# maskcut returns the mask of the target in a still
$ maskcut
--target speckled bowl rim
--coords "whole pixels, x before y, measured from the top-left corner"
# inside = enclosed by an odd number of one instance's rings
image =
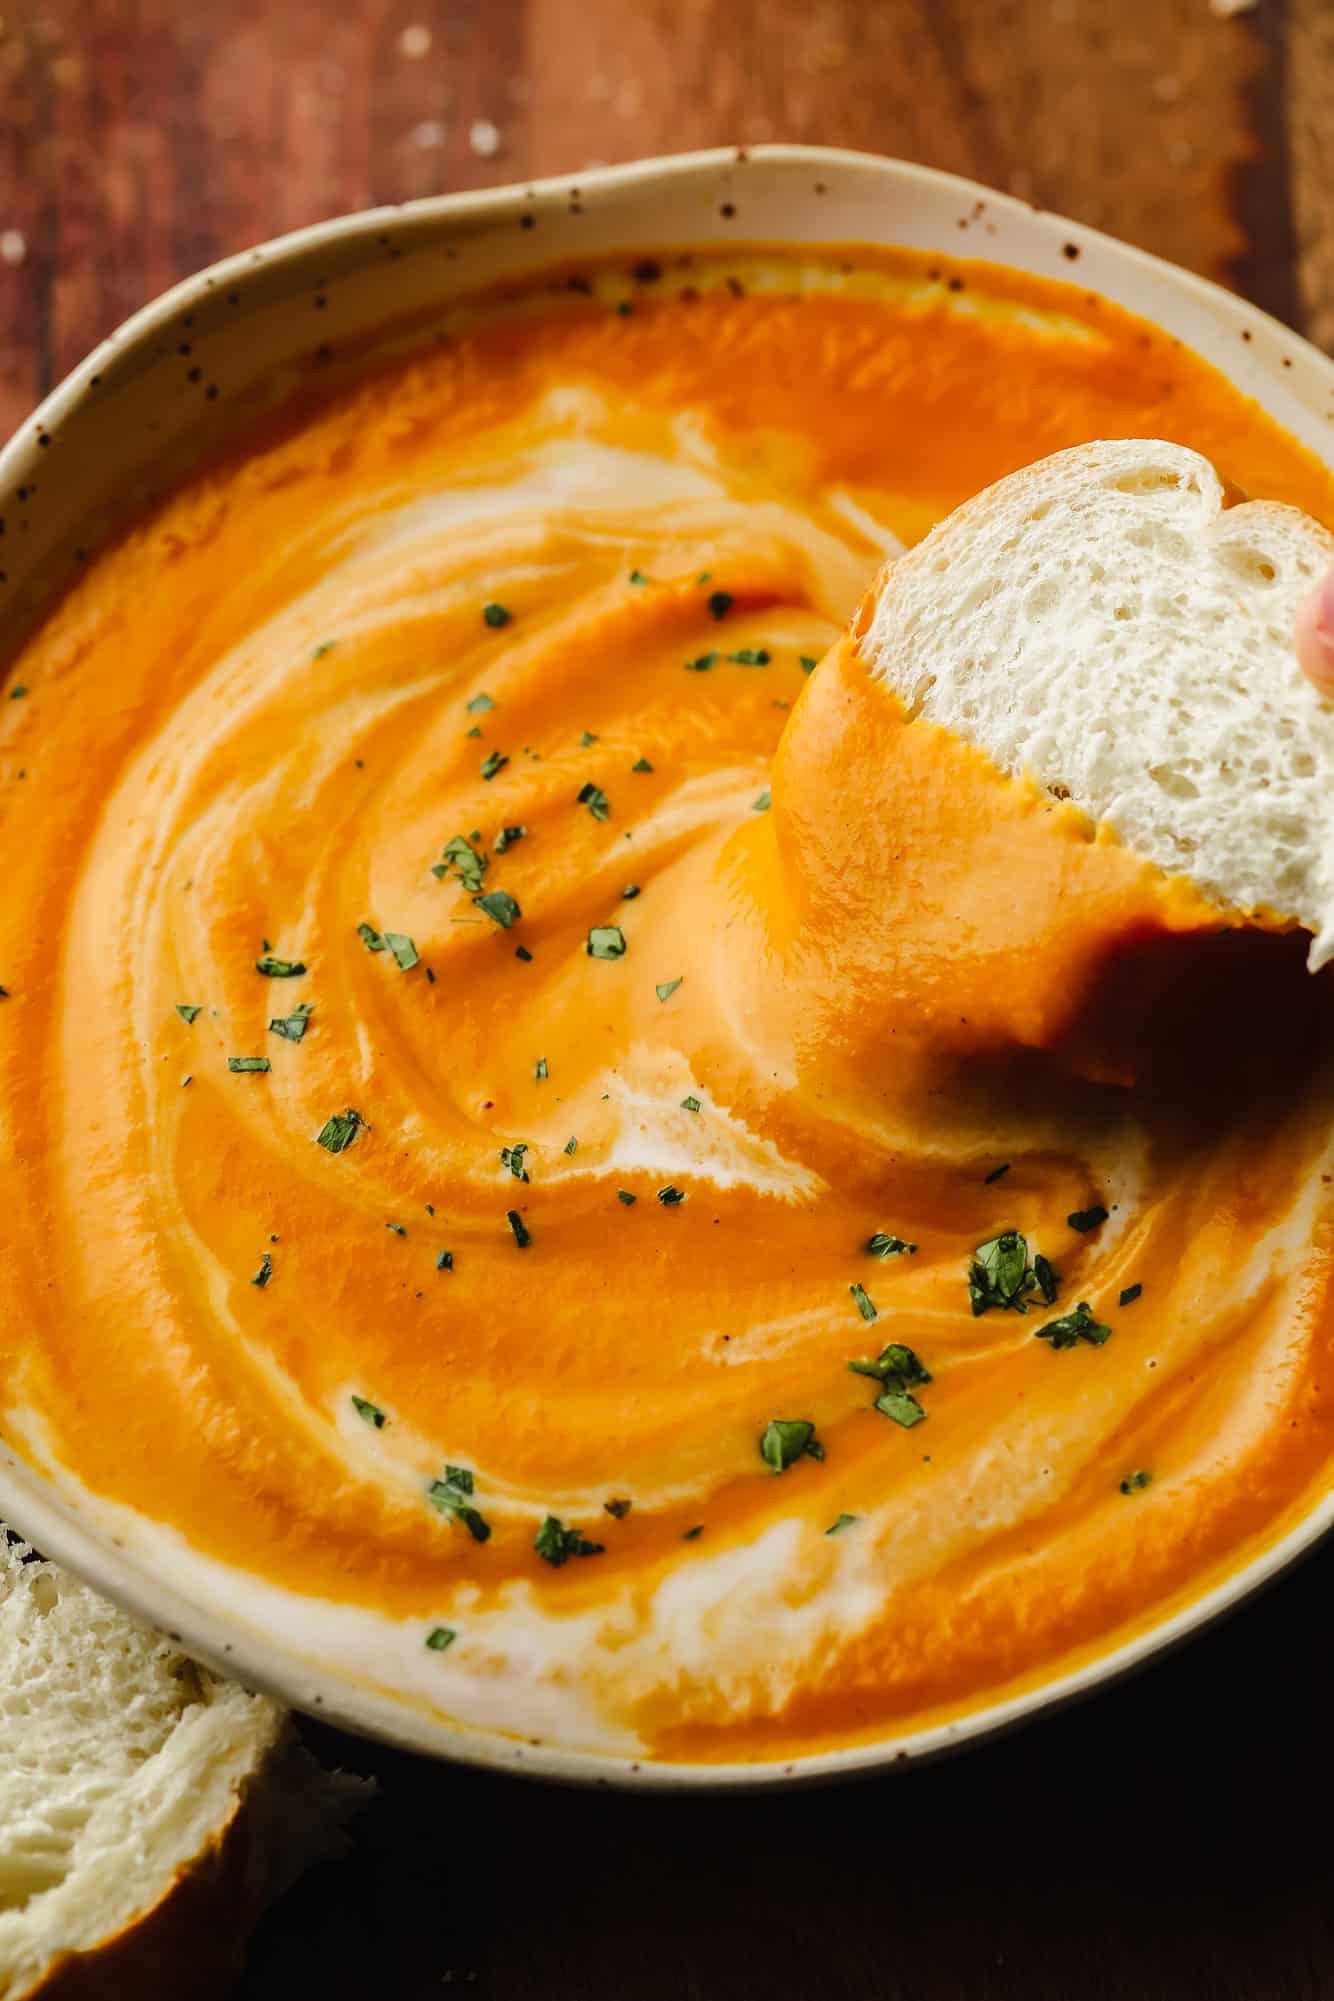
[[[947,257],[980,256],[1080,282],[1168,329],[1214,361],[1322,457],[1334,459],[1334,363],[1269,316],[1210,283],[1116,240],[969,181],[913,164],[837,149],[774,145],[698,152],[472,193],[442,196],[329,220],[230,257],[174,287],[132,316],[56,387],[0,453],[0,504],[36,489],[46,455],[97,385],[101,370],[138,352],[160,355],[165,337],[219,295],[243,297],[248,286],[350,244],[384,246],[425,220],[469,231],[531,215],[551,224],[627,194],[647,196],[641,228],[628,230],[618,248],[643,251],[659,240],[680,246],[785,248],[829,242],[913,242],[911,228],[891,236],[767,229],[752,236],[741,213],[735,235],[696,226],[659,239],[650,225],[668,196],[707,197],[719,216],[737,215],[739,191],[811,177],[807,189],[828,203],[821,217],[836,216],[871,194],[911,217],[913,200],[956,211],[957,239],[933,229],[928,247]],[[763,1763],[669,1763],[552,1747],[483,1731],[368,1689],[231,1621],[140,1563],[0,1440],[0,1514],[38,1547],[216,1669],[309,1714],[399,1746],[478,1767],[578,1784],[709,1791],[806,1784],[879,1772],[974,1743],[1103,1688],[1220,1619],[1311,1551],[1334,1524],[1334,1491],[1286,1534],[1184,1608],[1063,1676],[988,1703],[952,1721],[867,1744]],[[547,228],[529,270],[579,257],[587,246],[579,229]],[[44,608],[76,571],[88,551],[69,548],[63,576],[49,564],[35,592]],[[1026,254],[1016,258],[991,241],[1019,228]],[[0,564],[16,546],[12,535],[0,541]],[[460,297],[469,287],[453,283],[441,296]]]

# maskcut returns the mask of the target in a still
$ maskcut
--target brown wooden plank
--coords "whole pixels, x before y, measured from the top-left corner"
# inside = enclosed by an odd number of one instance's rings
[[[1287,0],[1288,43],[1286,83],[1288,112],[1287,133],[1290,162],[1298,288],[1308,336],[1334,353],[1334,103],[1334,9],[1329,0]]]

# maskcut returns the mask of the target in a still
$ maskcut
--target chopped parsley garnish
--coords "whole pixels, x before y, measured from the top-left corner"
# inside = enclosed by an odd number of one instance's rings
[[[1108,1219],[1109,1212],[1104,1205],[1096,1204],[1086,1210],[1074,1212],[1068,1215],[1067,1220],[1069,1227],[1080,1233],[1087,1233],[1097,1228]]]
[[[769,810],[771,805],[771,791],[767,786],[756,798],[752,805],[752,810],[756,812],[764,812]]]
[[[630,571],[628,582],[633,585],[644,586],[650,584],[651,580],[647,575],[638,569]]]
[[[588,956],[603,960],[614,960],[624,956],[627,949],[627,942],[621,929],[614,925],[593,926],[588,934],[586,949]]]
[[[473,898],[474,904],[502,928],[509,929],[523,914],[516,899],[508,892],[497,889]]]
[[[376,953],[384,951],[386,946],[383,936],[372,926],[367,922],[363,921],[357,925],[357,934],[368,951]]]
[[[1010,1170],[1011,1163],[1006,1162],[991,1170],[984,1178],[984,1185],[991,1185],[1003,1178]]]
[[[927,1414],[919,1402],[908,1391],[895,1387],[888,1387],[875,1402],[875,1409],[905,1428],[909,1428],[924,1420]]]
[[[302,1040],[309,1024],[309,1019],[313,1010],[313,1002],[302,1002],[289,1016],[270,1019],[268,1026],[270,1031],[281,1038],[298,1042]]]
[[[818,659],[813,656],[799,655],[799,664],[803,672],[808,675],[812,673],[818,664]]]
[[[385,1227],[393,1233],[401,1237],[406,1237],[407,1233],[406,1227],[398,1222],[391,1221],[386,1223]]]
[[[685,1199],[684,1192],[670,1183],[657,1191],[657,1200],[664,1206],[679,1206]]]
[[[932,1377],[913,1350],[905,1344],[892,1343],[887,1345],[877,1359],[859,1358],[848,1361],[849,1370],[860,1375],[872,1377],[884,1384],[921,1386],[932,1382]]]
[[[480,738],[483,734],[479,725],[474,725],[465,732],[466,737],[470,739]]]
[[[1102,1346],[1112,1334],[1111,1327],[1095,1319],[1087,1303],[1081,1301],[1072,1312],[1034,1330],[1035,1337],[1049,1341],[1053,1349],[1064,1349],[1072,1347],[1081,1341],[1094,1346]]]
[[[269,1059],[265,1057],[245,1056],[247,1057],[228,1057],[227,1062],[229,1071],[236,1073],[267,1073],[271,1067]]]
[[[862,1518],[850,1513],[842,1512],[830,1526],[824,1532],[826,1536],[833,1536],[846,1528],[859,1522]]]
[[[652,773],[654,768],[649,760],[641,755],[631,768],[632,772],[639,773]]]
[[[494,699],[484,692],[480,692],[465,704],[467,712],[477,714],[492,710],[496,705]]]
[[[515,957],[524,962],[532,962],[533,954],[524,945],[518,945],[515,951]]]
[[[617,1520],[626,1518],[631,1511],[632,1501],[628,1498],[611,1498],[604,1503],[604,1511]]]
[[[585,784],[578,793],[576,803],[586,805],[594,818],[600,821],[606,821],[610,816],[610,804],[606,794],[598,787],[590,782]]]
[[[262,1254],[259,1268],[251,1280],[251,1284],[261,1289],[267,1286],[273,1274],[273,1268],[271,1256],[266,1252]]]
[[[493,749],[486,757],[480,767],[480,776],[486,781],[493,779],[509,762],[508,756]]]
[[[1137,1282],[1125,1288],[1120,1292],[1118,1302],[1119,1307],[1125,1307],[1134,1302],[1141,1296],[1143,1289],[1142,1283]]]
[[[1010,1229],[977,1246],[968,1269],[968,1293],[975,1318],[993,1307],[1027,1312],[1027,1296],[1036,1290],[1047,1305],[1056,1299],[1058,1275],[1048,1259],[1038,1253],[1030,1263],[1027,1242],[1022,1234]]]
[[[578,1144],[577,1136],[571,1135],[564,1147],[563,1152],[567,1155],[573,1155],[577,1152]]]
[[[383,1428],[387,1421],[385,1412],[372,1402],[357,1394],[352,1394],[351,1401],[354,1409],[364,1422],[377,1429]]]
[[[523,1249],[531,1246],[532,1238],[518,1211],[511,1209],[506,1212],[506,1219],[513,1235],[516,1247]]]
[[[419,963],[419,956],[413,940],[407,935],[387,931],[382,934],[384,946],[390,951],[399,969],[405,971],[410,970]]]
[[[864,1288],[860,1283],[854,1283],[849,1286],[849,1291],[863,1320],[869,1323],[874,1321],[878,1316],[877,1309]]]
[[[623,887],[622,894],[622,900],[633,900],[639,897],[642,892],[640,886],[636,884],[628,884]]]
[[[622,1189],[617,1191],[617,1197],[619,1202],[625,1206],[633,1206],[638,1199],[634,1193]]]
[[[701,1109],[701,1100],[696,1096],[692,1094],[681,1100],[681,1108],[692,1113],[698,1113]]]
[[[446,1482],[457,1489],[460,1493],[470,1496],[474,1494],[475,1482],[474,1474],[470,1469],[447,1464],[444,1475]]]
[[[529,1143],[522,1142],[512,1146],[504,1146],[500,1151],[501,1164],[508,1169],[513,1178],[528,1184],[530,1177],[525,1166],[525,1158]]]
[[[474,895],[481,891],[483,878],[488,864],[485,856],[475,851],[463,835],[452,837],[443,849],[441,862],[433,867],[433,873],[442,878],[452,871],[465,890]]]
[[[456,1630],[441,1626],[436,1626],[426,1635],[425,1642],[426,1648],[433,1651],[444,1651],[453,1643],[457,1636]]]
[[[299,977],[307,972],[306,964],[298,960],[289,960],[265,952],[255,963],[255,970],[265,977],[280,979]]]
[[[498,833],[493,845],[496,854],[503,854],[513,845],[527,836],[528,830],[525,825],[503,826]]]
[[[176,1011],[187,1024],[192,1024],[202,1011],[202,1004],[191,1004],[175,1003]]]
[[[16,700],[24,699],[27,695],[29,691],[25,685],[15,685],[9,692],[9,699]]]
[[[807,1420],[771,1420],[759,1441],[760,1456],[776,1475],[783,1473],[805,1455],[822,1461],[825,1450],[816,1437],[814,1422]]]
[[[696,1540],[701,1536],[703,1529],[703,1525],[699,1524],[682,1533],[681,1540]]]
[[[726,656],[730,662],[747,666],[764,666],[770,664],[771,656],[765,648],[742,648]]]
[[[575,1528],[568,1528],[557,1518],[549,1513],[540,1526],[534,1541],[534,1548],[542,1559],[554,1567],[561,1567],[572,1557],[587,1557],[605,1552],[605,1546],[587,1539]]]
[[[892,1256],[914,1254],[917,1250],[917,1245],[906,1241],[895,1235],[878,1231],[866,1240],[864,1247],[866,1253],[880,1260],[885,1260]]]
[[[468,1499],[472,1492],[472,1480],[469,1474],[467,1487],[461,1486],[451,1477],[432,1482],[427,1490],[427,1496],[432,1505],[447,1518],[461,1522],[475,1541],[485,1543],[492,1533],[489,1525]],[[446,1468],[447,1476],[454,1470]]]
[[[734,598],[732,594],[722,590],[711,593],[707,601],[708,609],[715,620],[721,620],[727,616],[734,603]]]
[[[590,747],[599,740],[596,734],[586,729],[581,734],[579,747],[584,748]]]
[[[437,1255],[434,1267],[438,1270],[452,1271],[454,1267],[454,1256],[451,1250],[441,1250]]]
[[[1138,1469],[1128,1474],[1119,1484],[1119,1492],[1128,1496],[1144,1490],[1151,1482],[1153,1476],[1149,1470]]]
[[[482,616],[487,626],[496,629],[506,626],[513,616],[510,610],[497,602],[490,602],[483,606]]]
[[[544,1081],[548,1078],[549,1072],[546,1058],[542,1057],[537,1060],[534,1066],[534,1077],[536,1081]]]
[[[353,1143],[358,1133],[366,1123],[360,1114],[349,1107],[344,1113],[331,1115],[326,1121],[316,1138],[318,1144],[334,1155],[338,1155]]]
[[[714,649],[685,662],[685,668],[689,671],[700,673],[710,671],[716,664],[721,655]]]
[[[669,981],[657,984],[654,989],[659,1002],[666,1002],[679,988],[683,983],[684,975]]]

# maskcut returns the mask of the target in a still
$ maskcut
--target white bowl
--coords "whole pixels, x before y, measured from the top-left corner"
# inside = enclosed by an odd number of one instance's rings
[[[1217,287],[1097,233],[951,176],[897,161],[826,149],[772,146],[694,154],[519,187],[421,201],[316,225],[211,267],[138,312],[63,382],[0,454],[0,598],[11,643],[49,604],[100,541],[251,420],[307,384],[337,382],[376,358],[429,341],[441,308],[484,285],[587,255],[689,245],[898,244],[1075,280],[1179,336],[1323,458],[1334,457],[1334,363],[1268,317]],[[976,1709],[958,1722],[780,1764],[668,1765],[557,1749],[473,1731],[267,1639],[137,1559],[95,1521],[72,1487],[34,1471],[0,1443],[0,1512],[38,1546],[217,1666],[301,1708],[417,1750],[552,1778],[673,1788],[741,1786],[831,1778],[928,1755],[982,1736],[1092,1689],[1217,1618],[1310,1548],[1334,1520],[1334,1497],[1321,1503],[1291,1532],[1188,1607],[1073,1673]]]

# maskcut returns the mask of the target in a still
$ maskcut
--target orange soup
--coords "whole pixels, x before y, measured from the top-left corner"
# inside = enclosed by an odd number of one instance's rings
[[[1170,338],[1075,288],[907,254],[755,254],[619,266],[478,301],[442,345],[296,413],[200,474],[99,558],[20,653],[0,707],[0,807],[11,874],[0,915],[5,1249],[0,1271],[4,1436],[199,1597],[376,1687],[477,1728],[661,1761],[766,1761],[906,1735],[1060,1675],[1184,1607],[1305,1515],[1327,1488],[1331,1438],[1328,985],[1304,974],[1297,940],[1221,931],[1219,914],[1055,801],[898,707],[842,633],[881,562],[986,482],[1062,446],[1097,437],[1157,435],[1197,447],[1237,486],[1334,520],[1331,477],[1234,388]]]

